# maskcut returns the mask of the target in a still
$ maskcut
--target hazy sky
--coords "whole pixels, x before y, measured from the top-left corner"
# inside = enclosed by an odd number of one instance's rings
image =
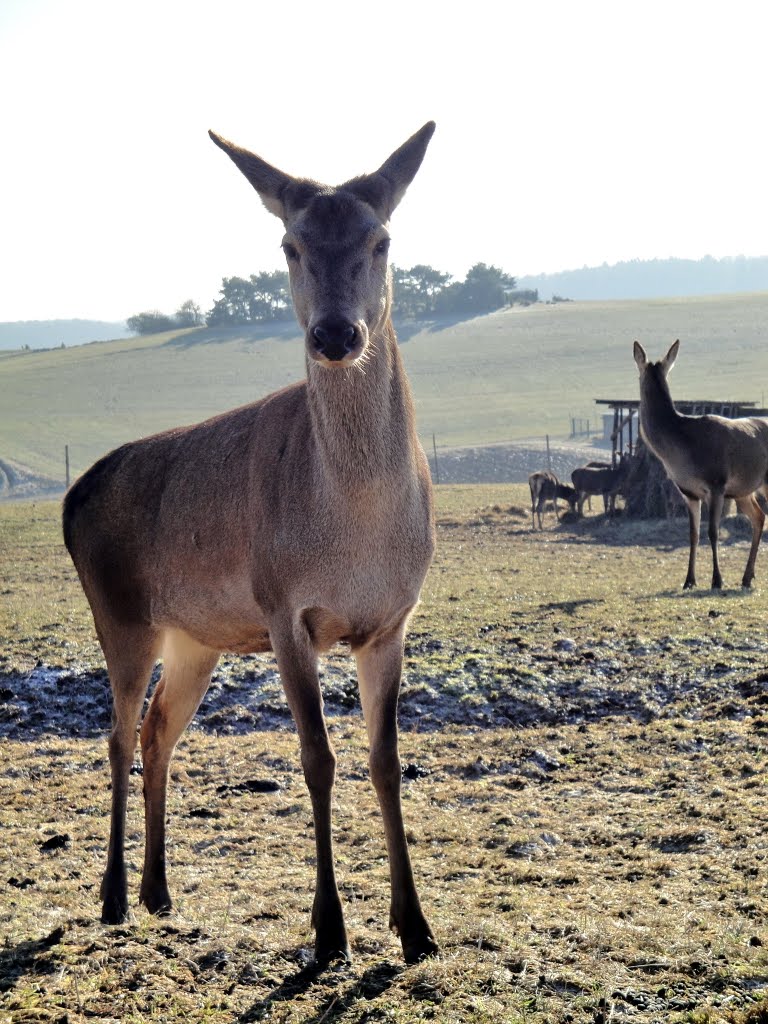
[[[209,309],[225,276],[281,267],[281,225],[262,208],[253,189],[206,136],[209,126],[287,171],[334,183],[374,168],[429,118],[439,124],[423,166],[392,222],[392,260],[403,267],[425,262],[460,277],[477,260],[496,264],[516,276],[635,258],[761,255],[768,253],[766,125],[768,5],[762,0],[712,3],[707,0],[578,0],[475,0],[463,4],[393,0],[388,3],[231,0],[0,0],[0,94],[3,98],[0,162],[0,320],[76,317],[118,319],[154,307],[170,313],[189,297]]]

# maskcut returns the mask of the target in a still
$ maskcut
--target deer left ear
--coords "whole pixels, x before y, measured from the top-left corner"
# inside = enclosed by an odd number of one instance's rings
[[[665,376],[670,372],[675,362],[678,353],[680,342],[678,338],[672,345],[665,356],[661,361],[662,368]]]
[[[361,199],[373,207],[382,222],[388,221],[420,167],[427,148],[435,129],[435,122],[430,121],[426,124],[391,155],[375,173],[350,180],[343,187],[353,192]]]
[[[645,351],[642,346],[638,341],[635,341],[633,347],[633,355],[639,371],[642,375],[647,365],[647,357]]]

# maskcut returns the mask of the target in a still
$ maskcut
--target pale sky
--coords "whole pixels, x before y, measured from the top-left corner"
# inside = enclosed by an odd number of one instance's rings
[[[423,166],[392,221],[392,261],[403,267],[424,262],[461,278],[473,262],[490,262],[517,276],[633,258],[768,255],[768,163],[766,133],[768,7],[763,0],[645,0],[527,0],[349,2],[226,0],[0,0],[0,182],[0,321],[79,317],[118,320],[149,308],[173,313],[188,297],[210,309],[224,277],[283,267],[280,223],[263,209],[254,190],[206,135],[210,127],[288,172],[334,184],[376,167],[429,118],[438,124]]]

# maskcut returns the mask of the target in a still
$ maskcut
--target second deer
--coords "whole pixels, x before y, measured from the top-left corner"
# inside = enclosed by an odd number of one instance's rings
[[[677,339],[659,362],[649,362],[642,346],[635,340],[634,356],[640,375],[640,429],[646,444],[660,460],[685,499],[689,514],[690,538],[688,571],[684,584],[686,589],[696,585],[696,556],[699,539],[702,500],[709,505],[708,533],[713,555],[712,589],[721,589],[723,585],[718,556],[718,531],[725,498],[733,498],[739,511],[750,519],[752,526],[752,544],[742,580],[742,587],[750,587],[755,574],[755,564],[765,518],[757,499],[758,492],[768,497],[768,422],[757,418],[728,419],[717,415],[687,416],[676,411],[666,379],[675,362],[680,343]]]

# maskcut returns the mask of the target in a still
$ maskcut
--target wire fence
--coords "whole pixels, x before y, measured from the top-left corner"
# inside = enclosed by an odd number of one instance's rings
[[[610,444],[598,444],[598,438],[593,434],[591,444],[587,438],[554,439],[546,435],[508,441],[464,446],[441,445],[438,437],[434,433],[428,438],[421,438],[428,457],[433,482],[437,484],[462,483],[526,483],[530,474],[542,470],[553,472],[560,480],[569,481],[572,470],[583,465],[599,456],[610,459]]]

